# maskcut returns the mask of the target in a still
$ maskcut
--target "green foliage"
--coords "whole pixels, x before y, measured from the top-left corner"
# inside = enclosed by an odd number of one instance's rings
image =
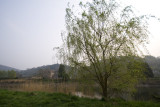
[[[11,79],[16,78],[16,72],[14,70],[10,70],[8,71],[0,71],[0,79],[4,79],[8,78]]]
[[[58,72],[58,77],[62,78],[64,73],[65,73],[65,66],[62,64],[60,64]]]
[[[111,93],[108,92],[111,90],[118,90],[119,93],[122,90],[133,91],[136,83],[143,73],[140,67],[140,63],[137,63],[134,57],[138,57],[141,52],[139,47],[142,46],[145,48],[145,44],[147,43],[148,36],[147,25],[145,20],[143,20],[144,17],[139,16],[135,16],[134,12],[130,6],[128,6],[123,9],[121,9],[119,5],[115,1],[111,0],[107,1],[103,0],[94,0],[85,4],[84,5],[81,1],[80,6],[82,10],[77,14],[73,9],[69,8],[66,9],[66,20],[67,36],[64,40],[64,45],[63,45],[66,49],[65,53],[69,64],[75,71],[77,75],[82,74],[82,77],[89,76],[88,78],[95,81],[99,84],[102,89],[103,96],[107,99]],[[129,58],[129,62],[127,61],[127,57]],[[126,66],[130,64],[130,67]]]
[[[133,101],[128,102],[118,99],[113,99],[108,101],[108,102],[97,100],[98,99],[80,98],[75,96],[62,94],[60,93],[53,93],[35,92],[20,92],[14,91],[0,90],[0,106],[3,107],[10,107],[14,106],[19,107],[56,107],[159,107],[160,105],[160,103],[151,102]]]
[[[0,71],[0,77],[1,79],[6,78],[7,78],[7,71]]]
[[[16,78],[16,72],[13,70],[9,71],[8,72],[8,78]]]
[[[144,62],[143,67],[144,65],[144,73],[147,78],[153,78],[154,76],[153,72],[151,68],[147,62]]]
[[[135,86],[138,82],[139,80],[144,78],[142,62],[141,58],[133,57],[134,56],[130,57],[132,56],[129,57],[125,56],[121,57],[123,56],[119,57],[118,57],[114,67],[114,72],[112,72],[112,75],[108,78],[108,82],[109,90],[108,88],[109,96],[114,97],[120,97],[125,93],[129,93],[129,95],[133,92],[135,92],[136,91]]]
[[[69,75],[67,74],[65,69],[65,65],[61,64],[60,64],[58,72],[58,77],[62,79],[63,81],[67,81],[69,79]]]

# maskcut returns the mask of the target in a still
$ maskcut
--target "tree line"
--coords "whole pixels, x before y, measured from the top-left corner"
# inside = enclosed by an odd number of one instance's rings
[[[0,74],[0,79],[13,79],[17,77],[17,75],[16,71],[13,70],[3,71],[1,69]]]

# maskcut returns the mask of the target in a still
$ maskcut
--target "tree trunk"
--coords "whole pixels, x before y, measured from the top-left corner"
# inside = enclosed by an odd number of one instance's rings
[[[105,101],[109,100],[108,99],[108,84],[106,80],[106,84],[105,82],[104,86],[102,86],[103,95],[102,95]]]

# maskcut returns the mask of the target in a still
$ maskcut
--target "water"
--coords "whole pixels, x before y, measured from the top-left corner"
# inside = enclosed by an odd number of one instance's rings
[[[145,100],[143,101],[152,100],[159,100],[155,98],[157,97],[155,96],[159,96],[160,98],[160,85],[145,85],[143,86],[137,87],[137,92],[134,97],[135,100]]]
[[[100,99],[103,97],[99,94],[98,93],[94,93],[93,95],[86,95],[82,93],[84,92],[77,92],[73,93],[73,94],[79,97],[83,97],[90,98],[94,99],[92,98]]]

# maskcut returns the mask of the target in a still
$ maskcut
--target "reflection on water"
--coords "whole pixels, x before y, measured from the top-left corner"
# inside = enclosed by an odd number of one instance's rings
[[[138,86],[137,87],[137,92],[134,97],[135,100],[157,100],[155,101],[159,100],[160,102],[160,78],[151,78],[153,79],[149,79],[143,82]]]
[[[103,98],[102,97],[100,94],[96,93],[95,93],[92,95],[86,95],[81,92],[77,92],[73,93],[73,94],[79,97],[94,98],[99,99]]]
[[[138,87],[137,93],[135,95],[135,100],[159,100],[155,98],[157,97],[155,96],[160,96],[160,85],[154,85],[156,86],[150,85],[146,86],[148,85],[144,86],[142,86]]]
[[[137,88],[137,92],[133,94],[127,93],[121,93],[121,98],[123,98],[125,100],[142,100],[147,101],[151,100],[156,101],[160,101],[160,80],[148,80],[150,81],[145,81],[145,82],[138,85]],[[86,91],[84,90],[82,91],[77,91],[74,93],[73,94],[77,96],[82,97],[94,98],[101,99],[102,97],[102,96],[98,90],[94,91],[96,90],[92,91],[92,94],[85,93]]]
[[[151,100],[160,101],[160,100],[156,98],[156,96],[160,96],[160,85],[158,86],[153,86],[147,85],[149,86],[145,86],[137,87],[137,91],[132,97],[130,94],[126,93],[125,94],[123,93],[121,97],[126,100],[142,100],[147,101]],[[95,94],[89,95],[82,93],[84,92],[77,91],[79,92],[74,92],[73,94],[79,97],[83,97],[92,98],[101,99],[102,97],[103,96],[95,92],[93,93]]]

